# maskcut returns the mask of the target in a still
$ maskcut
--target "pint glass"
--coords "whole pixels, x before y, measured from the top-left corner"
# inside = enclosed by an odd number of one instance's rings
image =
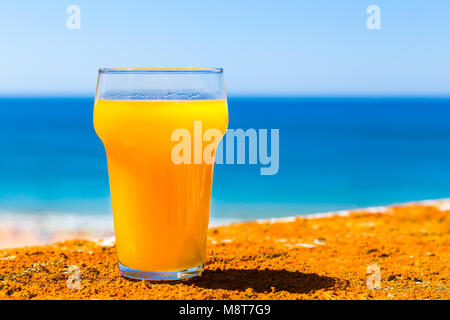
[[[191,277],[201,273],[205,262],[207,236],[215,151],[228,126],[228,116],[222,69],[196,68],[175,69],[100,69],[94,107],[94,127],[105,148],[107,159],[119,269],[122,275],[132,278],[154,280],[170,280]]]

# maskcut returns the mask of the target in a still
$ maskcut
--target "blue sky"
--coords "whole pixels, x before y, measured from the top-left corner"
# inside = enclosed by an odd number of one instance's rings
[[[5,0],[0,3],[0,95],[55,95],[72,94],[94,95],[98,67],[224,67],[228,94],[305,95],[450,95],[450,1],[446,0],[370,0],[254,1],[250,0],[204,1],[86,1],[82,0],[60,1],[37,1]],[[73,3],[81,8],[81,30],[70,30],[66,27],[67,7]],[[368,30],[366,7],[377,4],[381,10],[381,30]]]

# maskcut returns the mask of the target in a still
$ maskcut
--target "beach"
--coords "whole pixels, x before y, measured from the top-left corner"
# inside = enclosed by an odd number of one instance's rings
[[[204,2],[168,1],[123,1],[32,2],[2,1],[0,13],[4,46],[1,51],[0,104],[0,300],[144,300],[149,315],[161,307],[164,315],[220,317],[256,314],[278,319],[278,310],[300,315],[304,308],[292,311],[284,306],[295,300],[450,300],[450,41],[450,0],[416,1],[407,7],[400,1],[359,2],[353,1],[248,1]],[[223,300],[224,310],[207,309],[209,313],[189,312],[188,305],[213,305],[215,300]],[[227,300],[257,300],[246,314],[246,303]],[[280,308],[257,313],[255,305]],[[332,308],[316,308],[316,315]]]
[[[72,240],[39,246],[6,249],[0,250],[0,299],[332,299],[450,299],[450,278],[449,274],[450,254],[448,248],[450,244],[450,200],[438,200],[400,205],[295,217],[260,220],[210,228],[208,238],[206,269],[200,277],[165,283],[130,280],[119,275],[113,238],[90,240]]]

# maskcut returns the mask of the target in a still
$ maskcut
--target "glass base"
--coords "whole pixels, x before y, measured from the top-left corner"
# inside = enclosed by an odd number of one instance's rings
[[[184,270],[177,271],[163,272],[159,272],[145,271],[135,270],[127,267],[118,262],[120,273],[124,276],[129,278],[141,280],[160,281],[177,280],[189,278],[196,276],[201,274],[204,268],[204,264],[199,265],[199,266]]]

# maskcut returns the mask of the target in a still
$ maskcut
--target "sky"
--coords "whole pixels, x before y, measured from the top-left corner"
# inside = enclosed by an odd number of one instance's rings
[[[223,67],[228,95],[369,95],[450,96],[450,0],[363,0],[255,1],[251,0],[203,1],[151,1],[97,1],[73,0],[43,1],[1,0],[0,7],[0,95],[94,95],[98,69],[102,67]],[[380,7],[381,30],[369,30],[366,23],[370,15],[366,11],[371,4]],[[69,5],[77,5],[80,9],[80,29],[68,29],[67,24]]]

